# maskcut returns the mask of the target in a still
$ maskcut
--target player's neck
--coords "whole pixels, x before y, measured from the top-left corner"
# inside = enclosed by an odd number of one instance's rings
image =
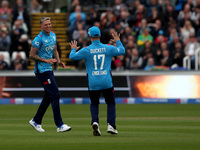
[[[48,35],[50,35],[50,32],[46,32],[43,30],[44,33]]]
[[[100,38],[98,37],[92,37],[91,40],[91,42],[99,40],[97,41],[100,41]]]

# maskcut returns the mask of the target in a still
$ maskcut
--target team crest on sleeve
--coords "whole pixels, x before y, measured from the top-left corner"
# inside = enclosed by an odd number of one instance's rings
[[[39,46],[39,41],[38,43],[36,40],[35,45]]]
[[[53,36],[54,41],[56,41],[55,36]]]
[[[118,52],[120,52],[120,50],[121,49],[117,48]]]

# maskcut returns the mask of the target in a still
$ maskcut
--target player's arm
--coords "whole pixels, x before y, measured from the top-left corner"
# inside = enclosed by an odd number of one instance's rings
[[[113,55],[115,56],[124,55],[125,53],[125,49],[123,45],[120,40],[120,34],[119,34],[116,32],[115,31],[112,35],[113,37],[112,41],[116,43],[117,47],[114,47],[113,45]]]
[[[57,50],[57,45],[55,45],[54,56],[57,61],[59,66],[63,68],[65,71],[66,66],[65,65],[61,60],[60,62],[59,54]]]
[[[32,46],[30,51],[29,58],[39,62],[51,63],[55,63],[57,60],[52,58],[50,59],[45,59],[38,56],[37,53],[39,49],[35,47]]]
[[[85,56],[83,49],[82,49],[77,52],[77,50],[81,47],[77,47],[77,41],[73,40],[75,41],[71,41],[70,45],[71,47],[71,51],[69,57],[71,60],[77,60],[84,59],[84,54]]]

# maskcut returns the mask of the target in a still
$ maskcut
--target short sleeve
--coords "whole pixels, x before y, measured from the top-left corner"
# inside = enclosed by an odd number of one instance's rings
[[[42,43],[41,39],[37,36],[37,38],[36,36],[32,43],[32,46],[39,49]]]

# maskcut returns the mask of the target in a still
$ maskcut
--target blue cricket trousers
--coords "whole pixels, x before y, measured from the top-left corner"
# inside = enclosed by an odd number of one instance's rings
[[[90,99],[91,100],[90,109],[92,120],[91,124],[93,124],[93,122],[95,122],[99,123],[99,119],[98,114],[99,116],[99,100],[101,93],[102,93],[105,99],[105,101],[107,105],[107,123],[108,123],[114,127],[116,130],[116,124],[115,126],[116,118],[116,109],[115,102],[114,89],[112,86],[111,88],[100,90],[93,90],[89,91]]]
[[[34,117],[34,121],[39,124],[43,123],[42,122],[42,119],[46,111],[50,104],[51,104],[53,112],[54,118],[55,123],[57,127],[61,126],[63,124],[60,112],[60,105],[59,101],[60,97],[60,93],[57,86],[53,72],[54,71],[47,71],[43,73],[37,73],[35,74],[36,76],[39,80],[44,88],[45,92],[43,99],[41,103],[35,116]]]

